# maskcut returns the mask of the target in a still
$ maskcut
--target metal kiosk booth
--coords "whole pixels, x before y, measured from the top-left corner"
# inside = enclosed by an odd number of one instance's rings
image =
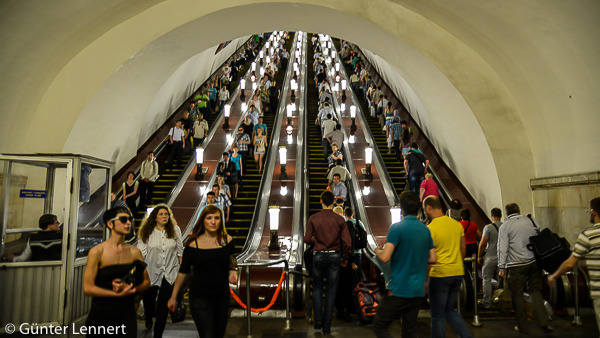
[[[66,326],[84,319],[89,311],[91,298],[83,295],[83,277],[89,250],[107,237],[101,217],[110,204],[112,162],[82,155],[70,154],[2,154],[0,158],[0,223],[1,238],[0,247],[0,333],[10,333],[12,323],[17,333],[23,328],[31,328],[51,325]],[[39,227],[41,215],[55,215],[61,229],[55,234],[53,258],[35,256],[37,251],[31,250],[29,237],[43,230]],[[35,242],[36,248],[46,244]]]

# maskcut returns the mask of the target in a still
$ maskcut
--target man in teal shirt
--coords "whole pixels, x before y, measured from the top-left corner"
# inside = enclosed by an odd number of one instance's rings
[[[375,253],[380,260],[385,263],[391,260],[391,280],[388,285],[391,295],[386,296],[378,307],[373,329],[377,337],[393,337],[388,329],[393,320],[402,314],[402,337],[416,337],[416,326],[419,309],[425,295],[425,283],[427,275],[427,264],[435,263],[436,257],[432,239],[429,229],[416,218],[420,207],[419,196],[412,192],[403,192],[400,197],[400,205],[404,217],[402,221],[391,225],[388,234],[386,244],[375,249]]]

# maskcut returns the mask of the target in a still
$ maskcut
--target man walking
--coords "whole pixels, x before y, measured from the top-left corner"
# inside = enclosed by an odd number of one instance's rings
[[[577,264],[580,259],[586,259],[589,272],[591,292],[591,297],[593,301],[596,318],[598,327],[600,328],[600,269],[597,263],[600,259],[600,250],[595,250],[600,244],[600,236],[597,235],[600,233],[600,196],[591,200],[587,211],[590,216],[590,223],[594,225],[586,229],[579,235],[575,244],[571,255],[548,279],[549,284],[553,282],[567,271],[571,271]]]
[[[520,214],[520,207],[515,203],[509,203],[505,207],[507,217],[504,224],[500,229],[498,244],[498,265],[501,277],[505,276],[512,296],[513,308],[517,322],[515,330],[521,333],[528,333],[527,315],[523,293],[526,291],[531,296],[534,313],[538,323],[545,333],[554,331],[548,324],[548,314],[544,306],[541,293],[542,285],[542,272],[535,259],[533,251],[527,248],[531,236],[537,235],[536,227],[540,227],[532,218]]]
[[[177,167],[181,167],[182,156],[185,148],[185,142],[186,134],[182,127],[182,122],[177,120],[176,126],[172,128],[169,132],[169,139],[171,146],[171,153],[168,161],[172,167],[174,163],[175,157],[177,160]]]
[[[304,242],[309,245],[314,244],[313,255],[313,303],[315,323],[313,328],[322,330],[324,334],[331,333],[331,322],[337,289],[340,266],[346,267],[351,248],[351,240],[346,223],[343,218],[332,211],[332,207],[334,203],[334,194],[329,191],[324,191],[321,195],[321,203],[323,210],[309,218],[304,238]],[[323,307],[323,286],[325,277],[327,281],[324,310]]]
[[[416,337],[416,326],[419,309],[425,295],[425,284],[427,273],[427,265],[435,263],[436,257],[432,239],[429,229],[416,219],[420,208],[419,196],[411,192],[405,192],[400,195],[400,205],[404,217],[402,221],[391,225],[385,245],[375,249],[376,256],[384,263],[391,260],[391,268],[392,278],[388,288],[392,293],[383,300],[378,307],[373,327],[377,337],[393,337],[388,329],[393,320],[402,314],[402,337]]]
[[[477,303],[484,308],[491,308],[492,286],[492,278],[496,277],[497,263],[498,263],[497,252],[498,235],[501,224],[502,211],[498,208],[493,208],[491,211],[491,216],[492,222],[484,227],[481,240],[479,245],[477,258],[478,264],[482,265],[482,275],[483,299]]]
[[[463,261],[466,251],[466,247],[463,228],[461,224],[443,214],[440,198],[433,196],[429,196],[423,202],[423,207],[429,219],[432,220],[428,227],[431,233],[436,253],[436,263],[431,266],[429,285],[429,297],[431,312],[431,337],[445,337],[446,319],[458,337],[467,338],[472,336],[465,322],[456,309],[457,301],[464,274]]]

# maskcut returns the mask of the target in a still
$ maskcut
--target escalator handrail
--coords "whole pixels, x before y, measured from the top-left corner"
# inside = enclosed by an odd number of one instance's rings
[[[304,236],[304,224],[306,223],[308,214],[308,205],[307,201],[308,191],[302,191],[307,189],[306,179],[307,175],[306,167],[308,155],[305,142],[306,138],[305,135],[307,123],[302,123],[299,121],[305,121],[305,113],[307,96],[306,93],[308,72],[306,67],[307,65],[306,59],[307,53],[307,38],[308,34],[303,33],[302,46],[302,57],[300,70],[301,82],[298,84],[301,95],[299,100],[297,121],[299,122],[297,128],[297,149],[296,154],[303,154],[297,157],[296,164],[296,175],[294,185],[294,208],[292,222],[292,251],[290,257],[290,266],[302,266],[303,262],[304,244],[303,240]]]
[[[258,198],[256,203],[252,220],[246,241],[242,250],[237,257],[237,262],[244,262],[251,258],[258,248],[262,235],[267,213],[272,183],[273,171],[278,154],[281,126],[285,110],[285,99],[280,99],[275,118],[267,155],[264,161],[263,170],[263,176],[261,180],[257,194]],[[292,70],[291,64],[288,60],[285,78],[283,83],[280,97],[286,97],[290,87],[291,70]],[[296,42],[298,33],[296,32],[292,45]]]

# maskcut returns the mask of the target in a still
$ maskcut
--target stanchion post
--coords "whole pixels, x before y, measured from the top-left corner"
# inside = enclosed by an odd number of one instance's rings
[[[246,272],[246,301],[247,309],[246,307],[247,323],[247,337],[252,337],[251,328],[251,303],[250,296],[251,298],[250,291],[250,266],[245,266]]]
[[[574,318],[572,322],[573,327],[574,326],[582,326],[582,322],[580,316],[579,310],[579,306],[578,275],[578,268],[576,264],[573,269],[574,281],[574,289],[575,305],[575,309]]]
[[[287,261],[285,261],[285,272],[284,270],[286,277],[286,295],[285,293],[286,300],[285,305],[286,303],[286,323],[284,329],[286,331],[290,331],[292,330],[291,326],[290,305],[290,285],[289,270],[289,266]]]
[[[479,327],[482,325],[479,319],[478,312],[477,291],[477,261],[474,256],[473,258],[472,256],[472,282],[473,288],[474,310],[474,316],[472,324],[472,326]]]

